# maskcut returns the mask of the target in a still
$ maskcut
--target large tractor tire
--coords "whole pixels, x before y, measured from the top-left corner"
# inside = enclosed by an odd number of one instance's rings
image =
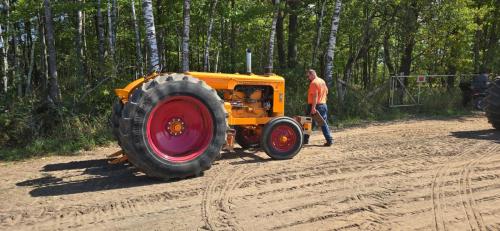
[[[239,126],[235,127],[236,132],[235,141],[244,149],[255,148],[259,147],[260,143],[260,135],[256,133],[255,129],[251,129]]]
[[[123,107],[122,101],[118,100],[114,102],[112,109],[111,115],[109,119],[109,123],[111,128],[112,133],[114,137],[118,142],[119,145],[121,145],[119,133],[119,127],[120,119]]]
[[[278,160],[291,159],[301,150],[304,140],[303,132],[301,126],[294,119],[287,117],[277,117],[268,122],[265,126],[263,130],[261,141],[261,146],[267,155],[274,159]]]
[[[485,109],[487,117],[490,123],[498,130],[500,130],[500,79],[498,76],[491,84],[488,90],[488,94],[486,98],[485,97],[486,102],[486,106]]]
[[[181,74],[160,76],[145,83],[131,94],[128,102],[124,105],[119,126],[120,139],[124,150],[132,164],[149,176],[166,179],[177,178],[182,178],[199,175],[211,167],[212,163],[219,154],[226,141],[226,133],[228,128],[225,109],[222,101],[214,89],[210,88],[206,83],[198,79]]]

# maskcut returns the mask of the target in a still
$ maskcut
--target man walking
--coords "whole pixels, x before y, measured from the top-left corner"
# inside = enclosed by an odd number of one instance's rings
[[[326,104],[328,92],[328,88],[324,80],[318,77],[315,70],[311,69],[307,71],[307,76],[310,82],[308,93],[308,106],[307,110],[308,114],[313,115],[317,113],[325,120],[325,124],[321,126],[322,131],[326,141],[323,146],[331,146],[333,143],[333,139],[331,135],[329,130],[327,117],[328,109]],[[309,140],[309,135],[306,134],[304,138],[304,143],[307,144]]]

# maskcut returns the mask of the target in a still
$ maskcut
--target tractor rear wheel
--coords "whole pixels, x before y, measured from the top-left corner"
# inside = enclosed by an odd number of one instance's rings
[[[274,159],[281,160],[286,159],[290,159],[297,155],[302,147],[304,139],[303,132],[301,127],[294,119],[287,117],[277,117],[268,122],[265,126],[263,130],[261,141],[261,147],[263,148],[267,155]]]
[[[498,76],[491,84],[488,90],[488,94],[486,98],[485,97],[486,102],[486,106],[485,108],[486,114],[490,123],[498,130],[500,130],[500,79]]]
[[[259,147],[260,141],[260,135],[258,134],[257,133],[256,129],[252,129],[240,126],[236,126],[235,128],[236,132],[235,141],[244,149],[254,148]]]
[[[109,119],[109,122],[111,129],[113,135],[118,142],[119,146],[121,143],[119,137],[119,127],[120,119],[123,107],[122,101],[118,100],[114,102],[112,109],[111,115]]]
[[[192,77],[180,74],[158,77],[144,84],[133,92],[127,103],[125,104],[120,122],[120,136],[124,150],[128,157],[129,161],[149,176],[161,178],[182,178],[197,175],[210,168],[212,163],[219,154],[223,145],[226,141],[226,132],[228,128],[226,118],[227,114],[217,93],[204,82]]]

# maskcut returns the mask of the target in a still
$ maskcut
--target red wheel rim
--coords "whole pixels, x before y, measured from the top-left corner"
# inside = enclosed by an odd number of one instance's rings
[[[173,96],[158,104],[150,113],[147,123],[147,136],[149,144],[152,148],[157,156],[172,162],[180,163],[192,160],[201,155],[208,147],[213,136],[213,119],[211,114],[206,105],[196,98],[188,96]]]
[[[287,125],[277,125],[272,131],[270,135],[270,145],[276,150],[280,152],[287,152],[293,149],[296,144],[297,140],[297,135],[293,128]]]
[[[245,142],[250,145],[257,144],[258,144],[260,140],[260,136],[258,135],[257,135],[256,131],[251,131],[253,130],[245,128],[241,130],[242,136]]]

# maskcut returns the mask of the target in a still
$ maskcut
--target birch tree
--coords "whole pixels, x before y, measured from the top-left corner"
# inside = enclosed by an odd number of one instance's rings
[[[2,44],[3,70],[2,83],[3,81],[3,90],[6,94],[8,90],[8,57],[7,59],[8,53],[8,43],[9,42],[5,42],[4,37],[4,33],[7,32],[8,34],[7,28],[9,27],[5,27],[2,25],[0,25],[0,43]],[[8,37],[7,40],[8,41]]]
[[[189,49],[190,29],[190,9],[191,1],[189,0],[184,0],[183,11],[183,24],[182,45],[182,72],[186,72],[189,71]]]
[[[136,57],[136,67],[138,71],[137,70],[136,78],[137,76],[141,76],[144,74],[143,63],[142,65],[143,60],[141,47],[141,43],[140,30],[139,25],[137,21],[137,17],[135,5],[135,0],[131,0],[132,14],[132,18],[134,26],[135,37]]]
[[[149,51],[150,57],[149,56],[150,65],[149,70],[150,72],[155,71],[159,71],[159,60],[157,44],[156,38],[156,34],[153,11],[152,0],[143,0],[143,12],[146,30],[146,35],[149,47]]]
[[[337,34],[339,26],[341,9],[342,9],[342,1],[340,0],[336,0],[336,3],[333,15],[332,17],[331,30],[329,38],[328,46],[327,50],[326,63],[325,78],[327,83],[331,88],[333,78],[334,58],[334,51],[336,46]],[[338,84],[339,87],[342,84]],[[341,94],[341,92],[338,93]]]
[[[213,26],[215,11],[217,6],[218,0],[213,0],[209,16],[209,21],[207,33],[207,38],[205,46],[204,55],[204,63],[203,70],[205,71],[209,71],[209,52],[212,34]]]
[[[267,74],[268,73],[272,73],[273,71],[273,65],[274,49],[276,32],[276,28],[277,20],[279,16],[279,7],[280,1],[278,0],[274,0],[274,3],[275,9],[272,21],[269,42],[269,46],[268,57],[267,61],[268,61],[266,69]]]
[[[102,13],[101,6],[102,8],[101,1],[102,0],[97,0],[97,27],[98,47],[98,68],[100,72],[102,72],[104,63],[105,48],[104,47],[104,26]]]
[[[108,24],[109,49],[110,59],[111,59],[112,71],[114,77],[116,77],[117,72],[116,67],[115,57],[116,49],[115,51],[116,35],[115,27],[116,15],[116,0],[108,0],[107,4]]]
[[[77,26],[75,43],[76,51],[77,66],[79,77],[80,77],[82,81],[85,75],[84,61],[83,44],[83,27],[84,23],[83,18],[83,12],[81,8],[83,6],[81,5],[82,1],[78,0],[79,6],[76,16]]]
[[[50,103],[54,104],[59,105],[61,101],[61,95],[58,80],[56,65],[56,54],[54,33],[51,8],[50,4],[50,0],[44,0],[45,23],[46,35],[48,51],[48,58],[49,80],[49,87],[48,96]]]

